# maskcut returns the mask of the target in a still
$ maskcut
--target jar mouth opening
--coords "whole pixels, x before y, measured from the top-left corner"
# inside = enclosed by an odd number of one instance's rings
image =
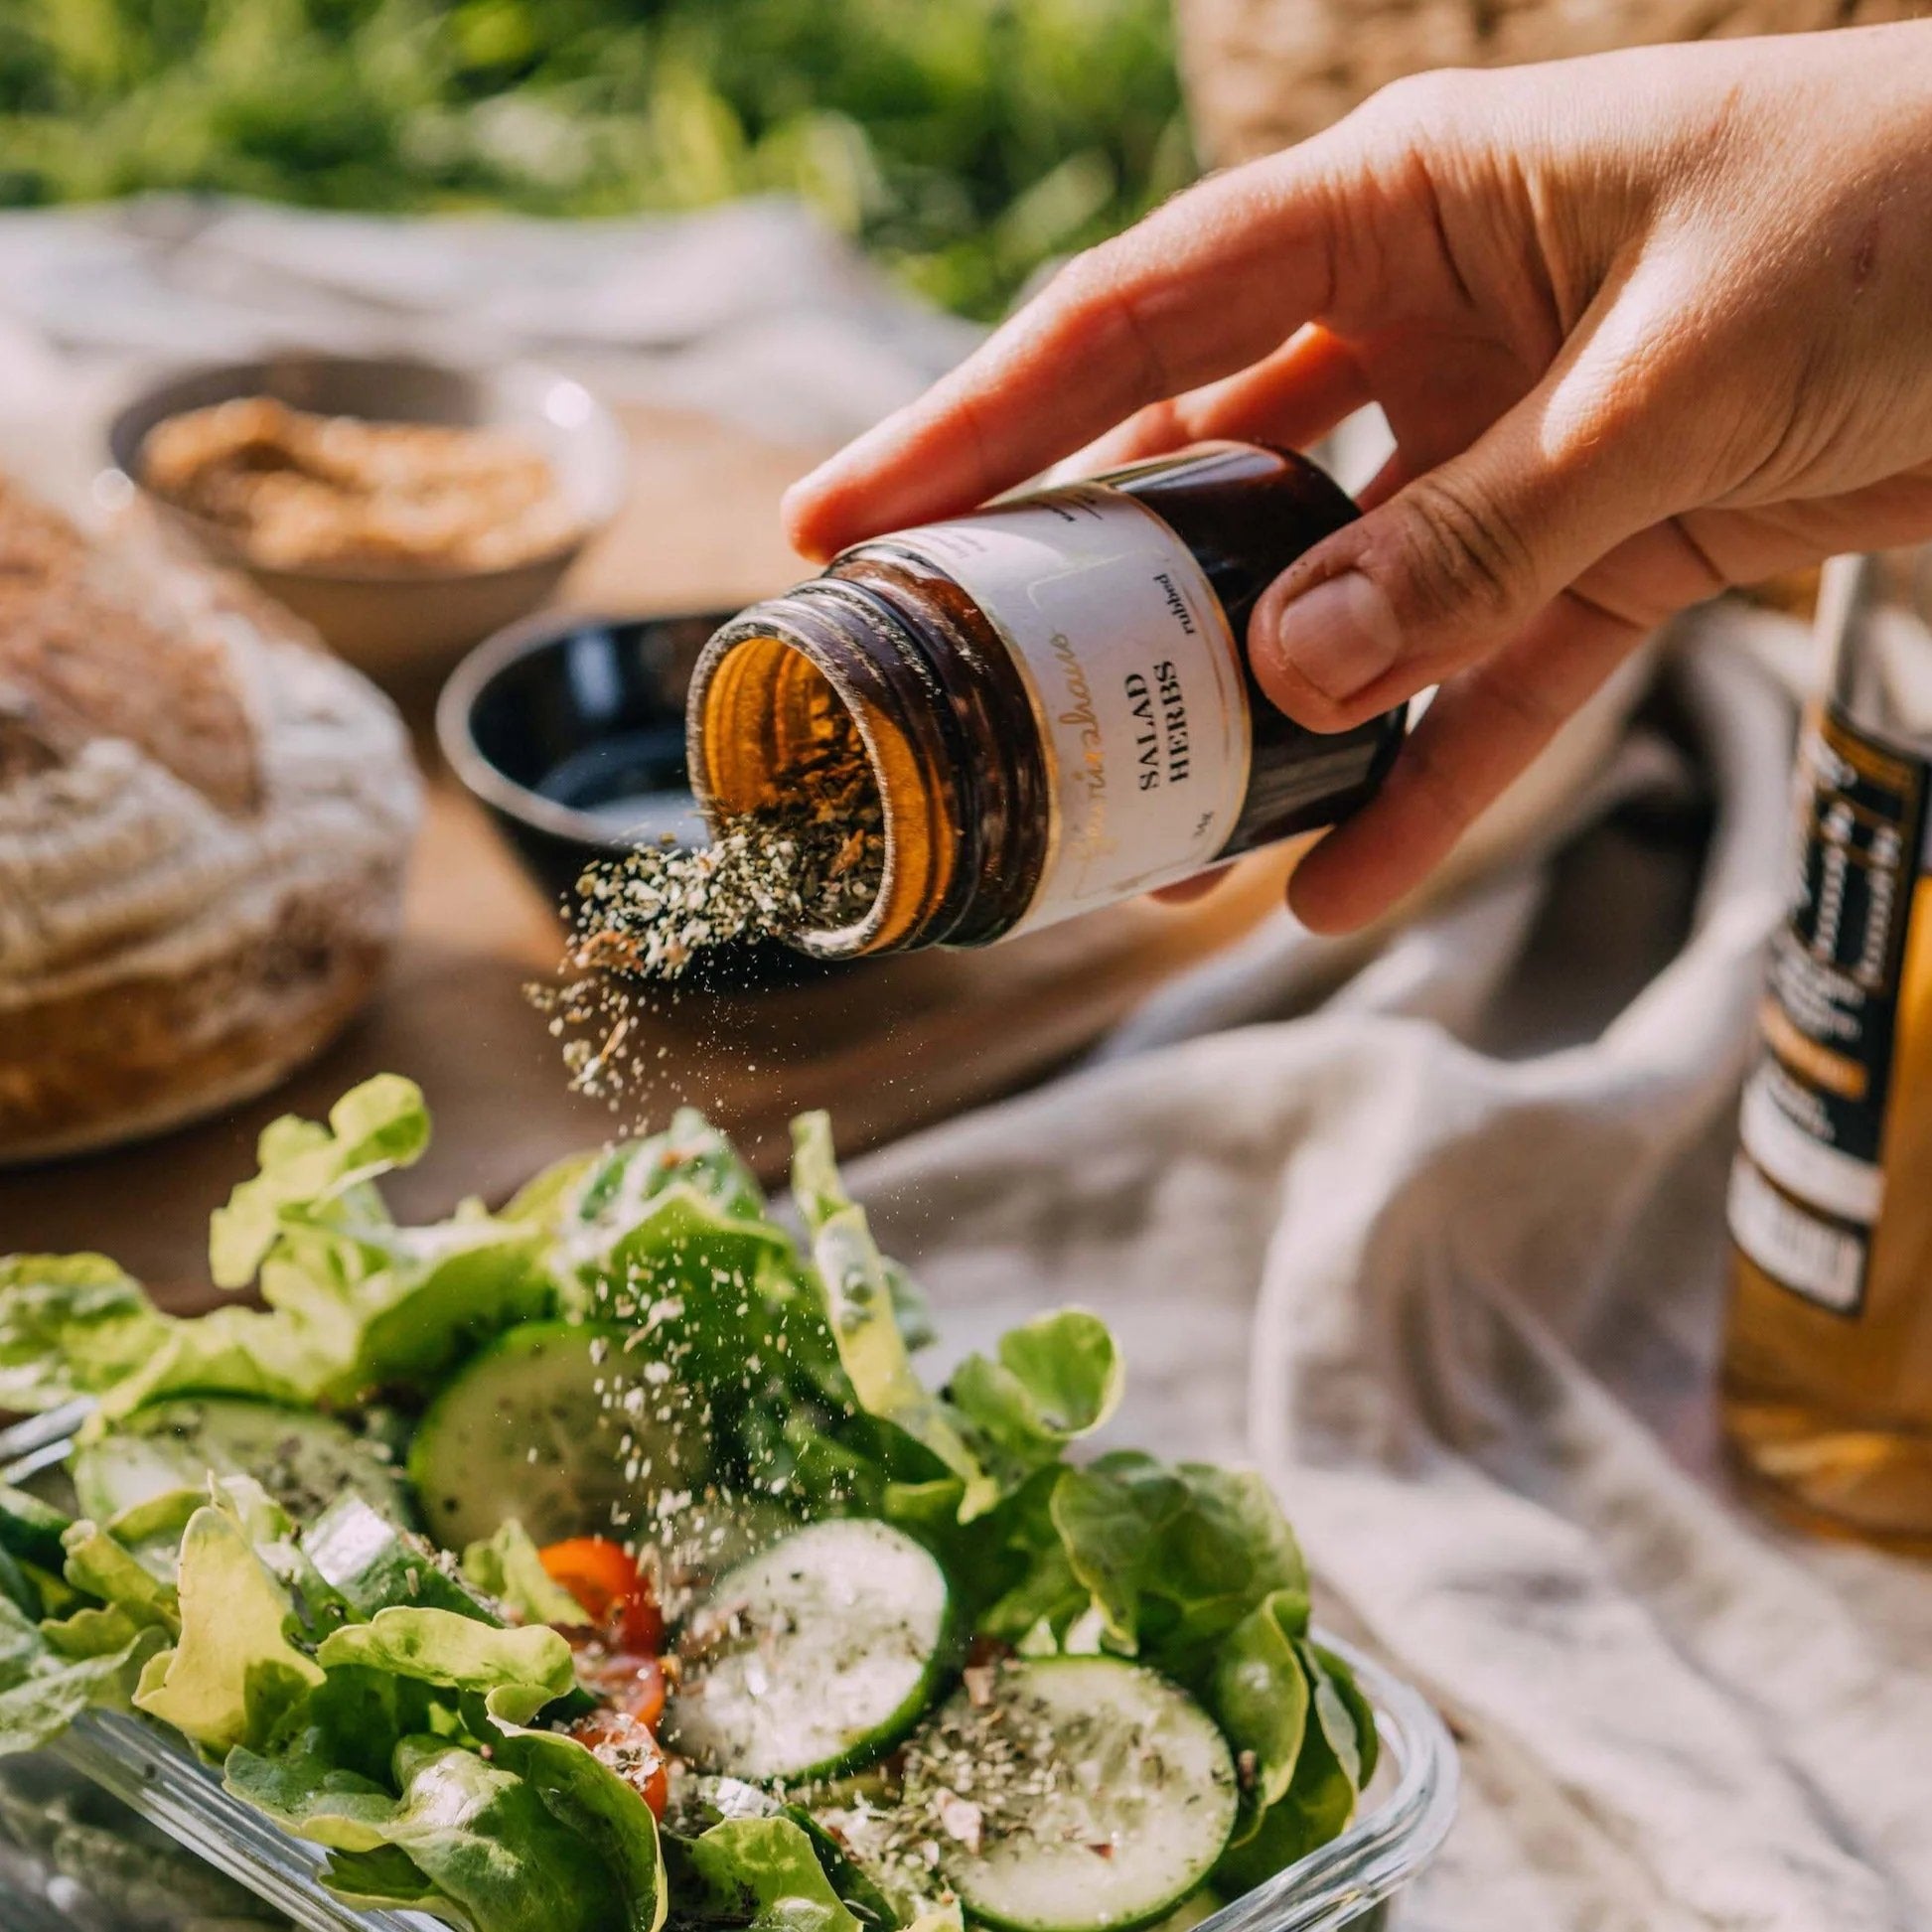
[[[714,829],[720,820],[798,802],[805,755],[824,742],[826,710],[833,706],[856,731],[880,805],[883,851],[878,889],[861,916],[835,927],[806,928],[787,936],[787,944],[815,958],[843,961],[902,945],[934,903],[935,868],[946,869],[943,844],[933,833],[931,796],[910,738],[862,677],[862,669],[767,612],[754,609],[712,637],[693,673],[687,719],[689,773],[697,802]]]

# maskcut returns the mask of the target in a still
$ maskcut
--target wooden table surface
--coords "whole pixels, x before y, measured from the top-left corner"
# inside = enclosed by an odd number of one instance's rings
[[[380,994],[346,1034],[297,1079],[263,1101],[147,1143],[0,1177],[0,1251],[104,1250],[178,1306],[205,1301],[207,1215],[252,1167],[252,1143],[263,1122],[286,1110],[319,1115],[343,1089],[378,1070],[404,1072],[424,1085],[435,1118],[436,1142],[422,1166],[388,1185],[403,1220],[436,1218],[467,1193],[499,1201],[538,1165],[685,1101],[700,1106],[736,1133],[768,1174],[782,1167],[789,1116],[807,1107],[830,1108],[842,1147],[853,1151],[1024,1084],[1065,1063],[1164,977],[1229,942],[1279,903],[1282,864],[1259,862],[1213,897],[1183,911],[1131,904],[978,954],[924,953],[866,965],[802,987],[755,996],[659,995],[633,1031],[655,1081],[620,1114],[570,1091],[557,1046],[523,988],[553,974],[562,945],[556,914],[468,796],[438,768],[426,732],[431,690],[398,692],[431,770],[425,818],[409,877],[403,938]],[[777,497],[813,454],[771,446],[708,419],[639,408],[626,412],[638,458],[629,510],[572,574],[565,600],[582,609],[653,611],[738,606],[804,574],[778,533]]]

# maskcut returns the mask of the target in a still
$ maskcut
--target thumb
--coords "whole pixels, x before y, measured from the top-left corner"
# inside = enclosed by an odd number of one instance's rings
[[[1324,732],[1350,728],[1493,652],[1526,627],[1537,611],[1625,539],[1683,508],[1682,481],[1666,464],[1671,439],[1658,434],[1641,378],[1632,389],[1630,372],[1583,364],[1551,375],[1464,451],[1421,475],[1290,566],[1260,599],[1250,623],[1249,645],[1256,675],[1268,696],[1299,723]]]

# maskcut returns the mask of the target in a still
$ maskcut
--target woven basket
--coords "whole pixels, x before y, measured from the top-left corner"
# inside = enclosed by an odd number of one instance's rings
[[[1499,66],[1554,59],[1642,44],[1814,29],[1915,17],[1928,11],[1928,0],[1176,0],[1184,74],[1198,147],[1205,162],[1220,167],[1267,152],[1318,132],[1393,78],[1433,68]]]

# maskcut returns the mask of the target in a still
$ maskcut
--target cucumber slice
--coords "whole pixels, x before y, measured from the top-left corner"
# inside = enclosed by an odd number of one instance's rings
[[[956,1658],[954,1610],[946,1577],[929,1552],[902,1532],[875,1521],[838,1520],[806,1527],[728,1571],[686,1628],[679,1648],[686,1661],[682,1684],[667,1712],[666,1734],[674,1749],[700,1766],[758,1782],[803,1781],[876,1760],[905,1735],[928,1707]]]
[[[210,1476],[252,1475],[297,1524],[312,1521],[341,1493],[353,1490],[387,1515],[406,1521],[410,1513],[401,1481],[381,1448],[329,1416],[239,1397],[165,1400],[134,1412],[108,1435],[75,1450],[72,1475],[81,1515],[103,1524],[172,1490],[206,1488]]]
[[[648,1380],[648,1369],[623,1353],[623,1331],[561,1322],[526,1323],[507,1331],[451,1381],[418,1425],[408,1464],[430,1535],[444,1548],[459,1550],[492,1536],[508,1518],[518,1518],[538,1546],[580,1535],[630,1536],[649,1531],[660,1500],[701,1482],[708,1456],[702,1429],[679,1413],[683,1394]]]
[[[952,1698],[909,1747],[905,1802],[928,1814],[941,1868],[970,1917],[1005,1932],[1127,1932],[1163,1918],[1206,1881],[1233,1832],[1238,1796],[1236,1769],[1224,1733],[1180,1687],[1147,1668],[1111,1657],[1077,1657],[1009,1664]]]
[[[323,1578],[364,1618],[387,1607],[425,1607],[441,1609],[500,1628],[504,1620],[463,1579],[440,1566],[427,1541],[397,1526],[360,1496],[342,1495],[301,1537],[302,1549]]]

